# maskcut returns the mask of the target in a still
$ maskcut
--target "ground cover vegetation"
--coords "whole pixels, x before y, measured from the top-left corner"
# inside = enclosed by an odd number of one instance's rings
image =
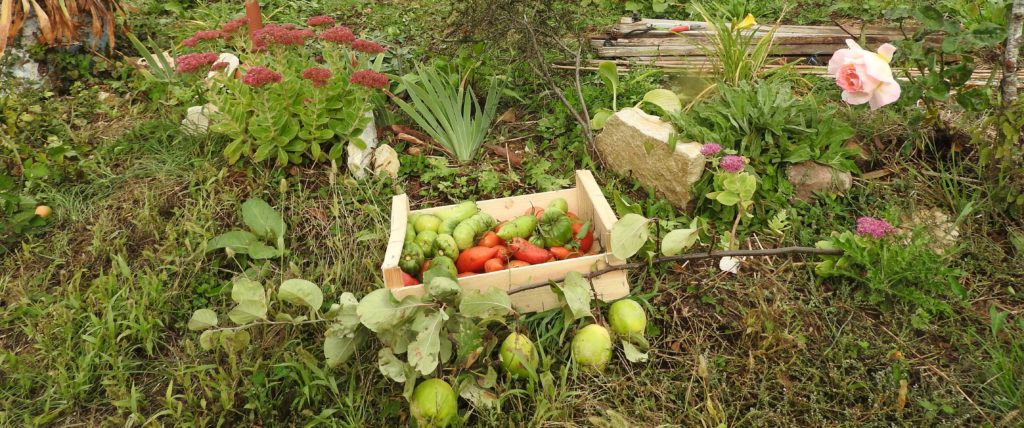
[[[696,3],[669,0],[475,1],[272,0],[261,2],[263,29],[249,36],[243,2],[127,0],[63,11],[87,17],[83,45],[73,49],[33,45],[27,55],[49,66],[43,82],[4,79],[0,103],[0,426],[178,426],[1020,426],[1024,407],[1024,237],[1020,119],[1024,105],[1006,100],[994,75],[979,85],[976,71],[1000,69],[1013,22],[1009,0],[819,2],[815,0]],[[678,209],[633,178],[608,170],[592,144],[611,113],[633,105],[662,118],[675,128],[674,141],[700,143],[707,165],[688,210]],[[630,15],[706,21],[718,31],[706,48],[712,72],[697,79],[638,64],[623,74],[604,64],[592,71],[552,67],[589,60],[585,36]],[[504,290],[463,291],[458,279],[604,252],[629,261],[630,296],[614,303],[592,299],[588,274],[570,274],[553,284],[564,308],[520,315]],[[882,47],[856,39],[833,55],[827,76],[804,75],[768,57],[769,47],[745,31],[779,24],[891,24],[911,37]],[[568,188],[577,169],[591,169],[619,219],[606,246],[593,242],[594,224],[557,200],[507,218],[485,217],[475,201]],[[422,295],[394,301],[380,273],[391,230],[392,196],[402,192],[417,209],[458,203],[454,209],[410,219],[401,265],[407,285],[423,289]],[[361,148],[370,113],[379,138],[398,151],[399,173],[356,179],[348,170],[346,149]],[[807,160],[854,175],[850,190],[800,199],[784,171]],[[788,248],[819,254],[709,257],[708,253]],[[28,10],[4,1],[0,29],[20,25]],[[192,106],[202,106],[211,121],[205,131],[181,123]],[[44,42],[78,39],[65,32],[42,37]],[[110,42],[90,46],[88,39],[106,34]],[[4,74],[19,60],[3,56]],[[941,217],[939,229],[920,219]]]

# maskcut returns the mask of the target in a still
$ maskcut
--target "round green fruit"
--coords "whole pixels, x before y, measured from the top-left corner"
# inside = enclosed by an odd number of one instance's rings
[[[610,306],[608,319],[612,330],[615,334],[624,337],[643,336],[646,328],[647,320],[645,312],[640,304],[633,300],[627,299],[616,301]]]
[[[527,378],[532,371],[536,370],[539,361],[539,357],[533,343],[527,336],[516,333],[511,333],[504,341],[501,346],[499,356],[502,368],[515,377],[520,378]]]
[[[441,224],[441,219],[433,215],[425,214],[427,215],[422,215],[417,218],[414,224],[415,229],[418,234],[424,231],[431,231],[436,233]]]
[[[450,385],[441,379],[428,379],[417,385],[413,393],[411,401],[411,413],[421,427],[447,427],[455,418],[458,411],[456,394]]]
[[[578,331],[572,342],[572,355],[575,362],[585,369],[600,371],[607,365],[611,358],[612,354],[612,343],[610,335],[608,331],[605,327],[595,324],[591,324]]]

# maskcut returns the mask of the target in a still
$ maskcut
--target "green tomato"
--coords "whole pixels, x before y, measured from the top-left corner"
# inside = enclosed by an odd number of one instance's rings
[[[414,224],[416,231],[418,234],[424,231],[431,231],[436,233],[441,224],[441,219],[433,215],[426,214],[419,216]]]
[[[545,210],[545,212],[548,210],[555,209],[564,213],[568,212],[568,204],[565,198],[556,198],[550,202]]]
[[[422,249],[425,258],[431,258],[434,254],[434,244],[438,235],[435,231],[425,230],[417,234],[415,241],[420,247]]]

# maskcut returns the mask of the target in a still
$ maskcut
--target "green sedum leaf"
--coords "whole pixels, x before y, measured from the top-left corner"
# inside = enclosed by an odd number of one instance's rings
[[[613,255],[618,258],[624,260],[635,255],[643,246],[649,238],[648,219],[638,214],[627,214],[613,225],[611,233],[611,244]]]
[[[308,306],[311,310],[319,310],[323,304],[323,294],[320,288],[312,282],[301,279],[291,279],[283,282],[279,288],[278,294],[278,298],[289,303]]]

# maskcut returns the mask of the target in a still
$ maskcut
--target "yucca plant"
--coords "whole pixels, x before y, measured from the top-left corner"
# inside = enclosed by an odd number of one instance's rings
[[[394,101],[429,135],[441,145],[460,162],[466,162],[473,159],[479,148],[483,143],[496,116],[496,111],[500,98],[500,93],[497,83],[492,80],[483,107],[464,77],[433,67],[417,67],[417,73],[399,78],[409,96],[411,103],[394,96]]]
[[[47,45],[68,44],[78,42],[82,34],[81,27],[88,24],[93,36],[97,39],[106,34],[112,46],[114,41],[115,16],[123,11],[122,0],[0,0],[0,57],[4,54],[8,41],[20,32],[26,20],[33,15],[37,19],[40,31],[40,41]]]
[[[779,20],[766,32],[762,31],[752,15],[747,15],[742,19],[735,16],[735,12],[719,9],[711,12],[705,5],[697,4],[693,7],[708,24],[713,33],[709,38],[709,45],[705,47],[724,84],[731,86],[760,77],[774,44],[774,38],[779,25]]]

